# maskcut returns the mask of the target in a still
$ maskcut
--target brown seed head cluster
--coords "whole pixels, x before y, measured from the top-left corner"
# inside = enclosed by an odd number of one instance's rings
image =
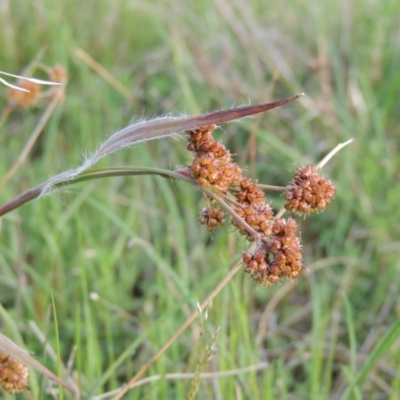
[[[249,179],[242,179],[240,182],[240,190],[235,195],[238,202],[244,205],[251,205],[260,204],[264,203],[265,196],[262,190],[255,184]]]
[[[292,181],[288,186],[285,195],[286,199],[285,208],[295,214],[300,213],[312,213],[318,211],[322,211],[330,202],[336,192],[336,190],[332,183],[329,179],[319,176],[314,165],[307,165],[302,167],[298,167]]]
[[[24,390],[27,386],[29,375],[29,371],[27,367],[19,361],[11,356],[4,352],[0,352],[0,384],[5,392],[10,393],[15,393]]]
[[[17,105],[21,107],[26,108],[32,106],[36,104],[39,98],[39,94],[41,90],[41,86],[37,83],[25,80],[18,80],[16,85],[20,88],[27,90],[23,91],[15,88],[11,88],[8,90],[7,99],[11,105]]]
[[[291,279],[296,279],[303,268],[302,261],[302,251],[299,237],[296,234],[297,223],[293,218],[285,219],[274,216],[272,208],[265,201],[265,195],[258,185],[251,180],[244,177],[241,168],[232,162],[230,153],[221,142],[215,141],[212,136],[212,132],[216,129],[216,125],[211,125],[188,131],[188,142],[187,149],[196,155],[190,167],[179,172],[196,180],[199,185],[214,190],[215,194],[234,204],[233,210],[236,214],[231,223],[249,242],[256,241],[256,249],[254,253],[244,252],[243,257],[246,271],[251,278],[264,285],[277,283],[284,277]],[[285,208],[295,214],[300,213],[310,213],[324,209],[330,202],[336,191],[330,180],[319,176],[315,167],[310,164],[302,167],[298,167],[291,183],[284,189],[286,199]],[[225,213],[218,208],[209,205],[200,212],[199,221],[211,232],[224,224]],[[208,198],[209,204],[216,204],[215,198]]]
[[[235,192],[236,200],[242,207],[234,210],[255,232],[260,234],[264,237],[270,234],[270,220],[273,214],[270,206],[264,202],[264,193],[249,179],[243,177],[242,171],[236,164],[232,162],[230,153],[221,142],[213,140],[212,133],[216,128],[215,125],[201,127],[201,128],[188,132],[188,142],[187,149],[197,154],[192,163],[188,168],[192,178],[196,180],[200,186],[213,187],[226,194],[229,189],[238,188]],[[199,222],[206,225],[209,230],[213,231],[223,223],[220,223],[221,217],[216,218],[216,211],[223,212],[214,208],[207,208],[200,213]],[[254,235],[245,228],[239,221],[232,219],[232,223],[239,231],[243,235],[250,241],[254,241]]]
[[[26,108],[36,105],[39,99],[44,98],[56,99],[58,102],[62,102],[65,97],[64,86],[67,82],[68,78],[65,68],[59,65],[56,65],[52,67],[42,67],[47,73],[51,82],[61,83],[64,85],[56,85],[49,87],[51,88],[43,92],[42,87],[39,83],[24,79],[19,79],[16,84],[17,88],[12,87],[8,90],[7,97],[8,102],[11,107],[19,106],[20,107]]]
[[[231,156],[229,152],[222,143],[214,140],[211,133],[216,129],[216,125],[211,125],[187,132],[189,142],[187,146],[188,150],[194,152],[196,156],[189,168],[192,179],[196,180],[200,186],[209,187],[214,187],[223,193],[227,192],[229,186],[238,184],[242,176],[242,172],[240,168],[231,161]]]
[[[260,245],[254,254],[246,252],[243,255],[243,261],[245,264],[245,272],[249,273],[252,278],[263,285],[271,284],[279,282],[280,278],[285,277],[293,279],[297,278],[302,268],[302,257],[300,241],[295,232],[297,224],[294,220],[289,218],[288,220],[282,219],[276,219],[273,224],[271,230],[271,235],[266,239],[262,240]]]
[[[235,211],[239,217],[240,217],[252,228],[263,237],[270,235],[271,230],[270,225],[270,221],[273,215],[272,209],[268,204],[264,203],[255,204],[249,205],[239,209],[235,209]],[[241,224],[236,220],[232,218],[232,224],[238,229],[241,234],[245,236],[247,240],[251,242],[255,240],[254,236]]]
[[[235,209],[235,211],[247,224],[264,237],[270,235],[270,221],[273,215],[271,207],[266,203],[264,201],[265,196],[261,189],[249,179],[244,178],[239,182],[240,190],[235,193],[235,196],[238,202],[244,206],[240,209]],[[242,235],[246,236],[247,240],[253,241],[254,237],[240,224],[236,220],[232,220],[232,224],[236,227]]]
[[[207,230],[210,232],[214,232],[217,228],[223,225],[225,221],[224,216],[225,218],[225,213],[221,210],[217,208],[209,206],[209,207],[205,208],[200,212],[199,219],[198,219],[200,224],[205,225],[207,226]]]

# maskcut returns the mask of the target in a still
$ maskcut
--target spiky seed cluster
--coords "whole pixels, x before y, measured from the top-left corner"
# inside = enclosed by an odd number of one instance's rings
[[[188,168],[192,178],[196,180],[200,186],[211,186],[226,194],[229,188],[235,187],[239,187],[235,194],[237,200],[243,207],[235,209],[236,214],[241,218],[258,233],[264,236],[270,235],[270,226],[269,221],[272,216],[272,210],[268,204],[264,203],[264,193],[249,179],[243,178],[242,171],[236,164],[231,161],[231,156],[229,152],[222,143],[214,140],[211,133],[216,129],[216,125],[211,125],[187,132],[189,142],[187,146],[188,150],[194,152],[196,156],[192,163]],[[207,225],[208,230],[212,231],[222,225],[223,214],[219,215],[222,211],[212,208],[207,208],[200,213],[199,220],[200,223]],[[232,223],[239,231],[243,235],[250,241],[254,240],[253,235],[247,231],[239,221],[232,219]]]
[[[243,253],[242,259],[245,265],[245,272],[250,274],[251,278],[259,282],[264,285],[266,285],[269,283],[275,283],[280,279],[278,278],[275,282],[274,279],[275,279],[273,274],[267,261],[267,255],[264,249],[261,247],[253,254],[247,252]]]
[[[12,105],[16,105],[25,108],[32,106],[36,104],[39,98],[39,94],[41,90],[41,86],[37,83],[26,80],[18,80],[16,85],[20,88],[25,89],[25,91],[20,90],[16,88],[9,88],[7,96],[8,102]]]
[[[246,205],[252,205],[264,203],[265,196],[263,191],[255,184],[249,179],[242,179],[240,182],[240,190],[235,195],[239,203]]]
[[[238,218],[232,218],[232,223],[238,230],[249,241],[257,240],[255,253],[243,253],[243,261],[245,265],[245,271],[255,280],[263,285],[278,283],[283,276],[295,280],[303,268],[302,261],[302,253],[300,241],[295,232],[297,225],[294,219],[273,218],[273,212],[269,204],[265,202],[264,192],[252,181],[244,177],[239,166],[232,162],[230,153],[221,142],[215,141],[212,136],[212,132],[216,129],[216,125],[211,125],[188,131],[188,142],[187,149],[196,154],[191,166],[179,172],[191,177],[201,186],[214,189],[217,194],[235,196],[236,200],[234,210]],[[285,190],[286,203],[285,208],[293,213],[311,213],[324,209],[330,202],[336,191],[330,180],[319,176],[315,167],[310,164],[302,167],[298,167],[292,181]],[[224,224],[224,212],[217,208],[210,205],[200,212],[199,221],[211,232]],[[209,198],[209,203],[213,205],[214,199]]]
[[[288,186],[285,195],[286,199],[285,208],[295,214],[298,213],[311,213],[323,210],[330,202],[336,192],[335,188],[330,180],[319,175],[313,165],[307,165],[302,167],[298,167],[292,181]]]
[[[270,235],[270,221],[273,215],[271,207],[267,204],[264,201],[265,196],[261,189],[249,179],[245,178],[240,181],[239,187],[241,189],[234,194],[238,202],[243,205],[243,208],[238,208],[234,210],[245,222],[264,237]],[[242,235],[246,236],[247,240],[253,241],[254,237],[246,230],[244,226],[232,218],[232,223],[239,231]]]
[[[187,132],[189,142],[187,146],[188,150],[194,152],[196,155],[191,165],[188,167],[192,178],[201,186],[212,186],[224,193],[226,193],[230,185],[237,185],[242,177],[242,172],[240,168],[231,161],[231,156],[229,152],[222,143],[214,140],[211,133],[216,129],[216,125],[211,125],[202,127],[198,129]]]
[[[199,217],[199,223],[203,225],[206,225],[209,232],[213,232],[219,227],[223,225],[225,221],[224,216],[225,218],[225,213],[221,210],[214,207],[208,206],[210,207],[205,208],[200,212]]]
[[[246,252],[243,255],[243,261],[245,264],[245,272],[249,273],[252,278],[263,285],[278,283],[281,277],[297,278],[302,268],[302,257],[300,241],[295,232],[297,225],[294,219],[289,218],[288,220],[282,219],[276,219],[273,224],[271,230],[271,234],[268,238],[263,240],[254,254]]]
[[[27,367],[19,361],[8,354],[4,352],[0,352],[0,384],[5,392],[11,393],[15,393],[24,390],[27,386],[29,375],[29,371]]]
[[[266,245],[273,257],[274,262],[279,269],[280,276],[286,276],[294,279],[298,277],[299,273],[303,267],[302,264],[302,254],[300,240],[296,235],[297,222],[292,218],[284,219],[279,218],[274,221],[272,228],[272,235],[270,241]]]
[[[271,231],[270,226],[270,221],[273,215],[272,209],[268,204],[264,203],[260,203],[245,207],[241,209],[235,209],[235,211],[239,217],[240,217],[251,227],[258,233],[265,237],[269,235]],[[232,224],[238,229],[241,234],[245,236],[248,241],[254,241],[255,238],[248,232],[242,224],[234,219],[232,219]]]

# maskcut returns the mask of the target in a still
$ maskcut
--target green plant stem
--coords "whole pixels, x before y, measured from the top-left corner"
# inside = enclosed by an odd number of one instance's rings
[[[117,167],[113,168],[89,170],[76,177],[64,182],[54,185],[55,188],[61,188],[85,181],[109,177],[140,175],[158,175],[167,178],[180,179],[195,184],[191,179],[173,171],[153,168],[141,168]],[[38,198],[43,194],[44,184],[41,184],[24,192],[0,207],[0,217],[6,214],[28,202]]]
[[[198,187],[197,182],[183,174],[173,171],[155,168],[145,167],[115,167],[103,169],[88,170],[76,177],[69,180],[58,183],[54,185],[54,189],[65,187],[74,184],[91,180],[118,176],[157,175],[165,178],[169,178],[184,181]],[[0,207],[0,217],[6,214],[28,202],[40,197],[44,191],[46,182],[42,184],[30,189],[11,200]],[[237,214],[221,197],[209,189],[202,187],[200,188],[210,197],[217,201],[226,211],[230,213],[237,222],[243,225],[246,230],[257,240],[260,238],[259,234],[241,218]]]

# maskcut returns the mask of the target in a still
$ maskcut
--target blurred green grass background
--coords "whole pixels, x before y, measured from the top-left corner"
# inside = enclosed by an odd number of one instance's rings
[[[253,119],[225,125],[218,135],[251,177],[262,183],[286,185],[297,164],[316,163],[338,143],[354,137],[354,142],[335,157],[324,170],[338,188],[335,200],[325,212],[300,221],[305,263],[310,271],[295,282],[266,288],[257,286],[240,273],[214,301],[206,322],[204,338],[199,338],[200,323],[194,323],[152,367],[147,375],[194,372],[202,347],[219,326],[218,353],[207,368],[209,372],[238,371],[230,376],[201,380],[198,399],[398,399],[400,395],[400,341],[383,335],[399,331],[400,210],[399,103],[400,86],[400,3],[396,1],[316,1],[264,2],[255,0],[173,1],[20,1],[2,1],[0,17],[0,70],[18,74],[44,48],[43,64],[62,64],[68,71],[69,79],[64,103],[57,108],[29,158],[0,194],[1,204],[59,172],[76,166],[110,134],[134,120],[172,114],[205,112],[250,103],[255,104],[305,91],[306,95],[296,102]],[[54,349],[60,344],[59,358],[65,363],[74,352],[73,376],[82,391],[82,398],[91,398],[120,387],[157,351],[215,287],[247,246],[229,227],[210,236],[196,221],[203,204],[200,192],[184,184],[151,177],[114,178],[77,185],[68,190],[30,203],[0,219],[0,331],[32,353],[52,370],[58,369],[40,341],[34,325]],[[101,166],[129,165],[174,168],[190,162],[184,140],[169,138],[134,147],[104,159]],[[0,130],[0,176],[6,176],[44,110],[44,103],[32,109],[15,111]],[[191,381],[178,377],[153,381],[130,391],[126,399],[186,399]],[[78,56],[82,48],[123,85],[130,95],[123,95]],[[34,371],[29,385],[34,399],[53,398],[47,392],[49,383]],[[0,87],[0,110],[6,106],[6,87]],[[262,369],[241,373],[240,368],[262,365]],[[277,208],[283,199],[271,196]],[[56,317],[50,308],[54,296]]]

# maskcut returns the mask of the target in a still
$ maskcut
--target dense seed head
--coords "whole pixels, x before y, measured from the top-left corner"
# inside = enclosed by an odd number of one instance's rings
[[[319,176],[314,166],[310,165],[307,165],[302,167],[298,167],[292,181],[288,186],[285,193],[286,201],[285,208],[295,214],[300,213],[311,213],[323,210],[331,201],[336,191],[332,183],[329,179]]]
[[[15,393],[19,392],[23,390],[27,387],[29,375],[29,371],[27,367],[18,360],[9,355],[1,350],[0,355],[0,384],[5,392],[10,393]]]
[[[205,208],[200,212],[198,220],[200,224],[208,226],[207,227],[208,231],[212,232],[214,231],[219,227],[223,225],[225,221],[224,217],[225,215],[223,211],[214,207],[208,206],[210,207]]]
[[[21,80],[16,83],[19,88],[25,89],[25,91],[22,91],[15,88],[9,88],[7,95],[8,102],[12,105],[14,105],[26,108],[34,105],[37,103],[41,89],[41,86],[37,83],[25,80]]]
[[[242,257],[245,264],[245,272],[249,273],[252,278],[263,285],[273,284],[279,282],[280,278],[285,277],[292,279],[297,278],[302,268],[302,255],[300,241],[295,233],[296,227],[296,221],[290,218],[287,220],[280,218],[274,221],[269,235],[264,239],[262,239],[257,249],[253,254],[247,253]]]

